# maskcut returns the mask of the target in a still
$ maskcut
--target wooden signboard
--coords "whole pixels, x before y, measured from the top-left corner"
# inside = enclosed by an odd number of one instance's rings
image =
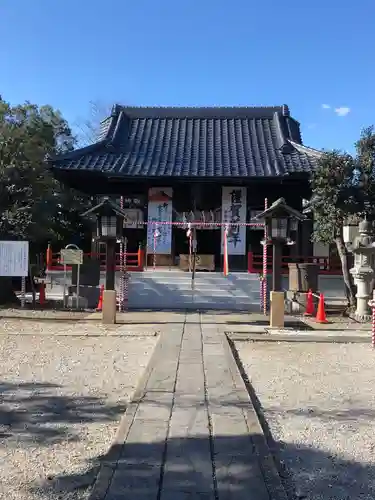
[[[83,262],[83,251],[79,249],[65,248],[60,251],[60,258],[61,264],[66,265],[81,265]]]

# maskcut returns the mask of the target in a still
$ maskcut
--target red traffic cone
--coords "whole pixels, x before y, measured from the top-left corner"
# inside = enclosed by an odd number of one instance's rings
[[[318,307],[317,309],[316,322],[321,323],[329,323],[327,320],[325,311],[324,298],[323,294],[320,294],[319,299]]]
[[[307,296],[306,305],[306,312],[303,314],[306,316],[312,316],[314,313],[314,307],[312,290],[310,289],[308,292]]]
[[[98,311],[102,311],[103,301],[103,299],[104,285],[101,285],[100,288],[100,292],[98,304],[96,310]]]
[[[44,306],[46,301],[45,287],[45,283],[41,283],[39,287],[39,302],[41,306]]]

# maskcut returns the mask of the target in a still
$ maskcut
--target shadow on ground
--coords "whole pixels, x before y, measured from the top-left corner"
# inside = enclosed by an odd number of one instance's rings
[[[165,442],[127,444],[125,447],[111,450],[120,454],[119,466],[112,473],[112,483],[106,500],[119,499],[157,500],[158,496],[158,482],[163,475],[163,489],[170,495],[165,497],[180,499],[184,492],[192,494],[189,498],[211,499],[214,487],[211,463],[206,452],[207,440],[201,437],[194,437],[186,439],[173,438],[168,441],[167,456],[169,463],[167,470],[163,473],[158,463],[165,450]],[[351,499],[366,500],[375,498],[375,467],[336,458],[319,450],[298,446],[288,443],[276,443],[281,453],[293,458],[293,466],[284,475],[283,480],[287,488],[289,499],[301,499],[344,500]],[[258,464],[254,454],[252,458],[243,451],[252,446],[252,438],[241,436],[216,436],[215,441],[215,467],[216,487],[220,492],[220,498],[265,500],[268,496],[262,491]],[[107,456],[98,458],[83,474],[56,477],[44,485],[44,489],[38,491],[40,497],[55,500],[62,498],[74,492],[79,495],[92,485],[99,469],[98,464],[107,462]],[[249,491],[249,478],[253,486],[251,495]],[[293,480],[285,475],[292,472]],[[228,460],[228,450],[232,452]]]
[[[72,431],[71,424],[81,424],[93,422],[104,422],[118,420],[127,407],[123,405],[107,406],[101,398],[91,397],[75,397],[57,394],[62,386],[45,383],[24,383],[16,384],[4,382],[0,382],[0,447],[11,447],[14,442],[18,445],[31,443],[41,446],[48,446],[59,442],[76,441],[77,437]]]
[[[184,439],[173,437],[166,442],[151,436],[152,441],[134,442],[112,448],[107,455],[98,457],[87,463],[83,461],[81,469],[75,473],[46,478],[43,484],[29,485],[24,498],[59,500],[67,498],[86,499],[88,491],[93,484],[101,466],[109,466],[112,479],[112,492],[117,494],[105,499],[157,500],[159,479],[163,478],[163,487],[169,494],[168,498],[178,499],[186,492],[194,493],[191,498],[213,499],[212,493],[217,487],[225,498],[264,500],[260,478],[262,468],[267,478],[265,462],[254,453],[249,453],[259,441],[259,436],[230,435],[232,429],[227,429],[227,435],[216,435],[213,444],[215,470],[213,471],[210,458],[211,450],[207,438],[193,435]],[[71,423],[102,422],[118,419],[124,408],[119,406],[107,406],[98,398],[76,398],[56,395],[59,386],[38,383],[14,384],[3,382],[0,386],[0,445],[10,450],[14,442],[26,446],[31,442],[42,447],[53,446],[56,442],[74,440],[79,438],[67,431]],[[266,433],[290,499],[345,500],[349,499],[368,500],[375,498],[375,469],[374,465],[355,462],[322,450],[286,442],[273,442],[268,429]],[[367,418],[374,418],[372,410],[364,408],[357,408],[351,412],[342,411],[325,413],[314,409],[297,410],[307,412],[309,417],[328,418],[334,426],[345,420]],[[218,407],[238,407],[238,401],[217,401]],[[166,454],[168,466],[164,471],[160,467],[161,458]],[[252,485],[253,497],[249,493],[249,479]]]

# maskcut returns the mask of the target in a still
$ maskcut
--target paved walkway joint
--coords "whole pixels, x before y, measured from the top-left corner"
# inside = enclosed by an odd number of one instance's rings
[[[286,497],[267,447],[260,425],[224,333],[213,325],[204,325],[197,313],[186,315],[183,325],[175,325],[163,331],[154,355],[139,387],[121,423],[116,441],[101,469],[90,500],[178,500],[191,499],[214,500],[285,500]]]

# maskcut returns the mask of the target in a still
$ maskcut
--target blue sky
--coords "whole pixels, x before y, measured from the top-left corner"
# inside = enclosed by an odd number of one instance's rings
[[[0,0],[0,26],[2,42],[0,46],[0,95],[15,104],[27,100],[40,104],[50,104],[58,108],[71,123],[86,119],[90,114],[90,100],[106,107],[116,102],[132,105],[217,106],[288,104],[294,117],[301,122],[304,144],[319,148],[335,148],[351,150],[362,128],[375,123],[374,0],[316,0],[312,2],[297,0],[271,0],[258,2],[245,0]]]

